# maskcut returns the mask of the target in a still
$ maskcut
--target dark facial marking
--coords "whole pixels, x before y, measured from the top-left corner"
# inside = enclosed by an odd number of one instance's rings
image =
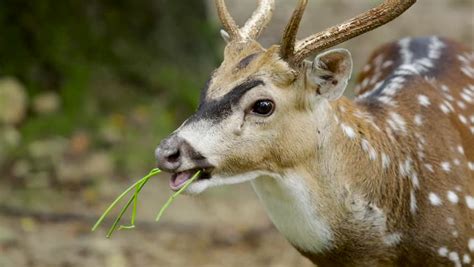
[[[232,110],[232,106],[237,104],[244,95],[250,90],[260,85],[264,85],[264,82],[261,80],[252,80],[250,79],[235,87],[228,93],[219,99],[215,100],[207,101],[205,99],[201,102],[197,112],[191,117],[190,121],[194,120],[205,119],[209,119],[215,121],[220,121],[224,119],[231,114]]]
[[[244,58],[237,64],[236,69],[236,70],[240,70],[248,66],[255,58],[259,53],[253,53],[255,54],[250,54],[250,55]]]
[[[207,94],[207,92],[212,81],[215,71],[213,71],[208,79],[205,84],[202,90],[201,89],[200,99],[201,104],[204,100]]]

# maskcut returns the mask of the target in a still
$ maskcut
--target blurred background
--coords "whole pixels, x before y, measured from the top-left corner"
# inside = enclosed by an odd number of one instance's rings
[[[1,0],[0,5],[0,266],[103,266],[110,267],[143,266],[310,266],[273,227],[248,184],[214,189],[196,198],[180,197],[168,211],[159,225],[154,223],[154,216],[170,194],[166,175],[153,179],[145,188],[140,198],[137,230],[117,232],[111,239],[104,238],[106,227],[92,234],[90,227],[108,204],[130,184],[153,168],[155,145],[196,109],[200,89],[210,72],[220,64],[224,44],[219,35],[220,26],[211,0],[117,0],[113,1],[103,0]],[[415,6],[392,23],[341,45],[352,52],[358,71],[372,51],[381,44],[407,36],[439,35],[448,37],[474,48],[474,0],[419,0]],[[299,35],[303,37],[349,18],[377,4],[377,0],[311,0]],[[277,43],[295,4],[295,0],[277,0],[274,19],[260,40],[266,46]],[[256,6],[255,0],[228,0],[229,9],[241,25]]]

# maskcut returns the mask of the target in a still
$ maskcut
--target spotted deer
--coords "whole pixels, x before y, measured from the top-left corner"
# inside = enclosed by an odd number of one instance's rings
[[[356,97],[352,100],[343,96],[352,72],[351,54],[345,49],[325,50],[393,20],[411,6],[416,0],[386,0],[378,6],[345,22],[299,41],[296,34],[308,0],[300,0],[283,35],[281,44],[265,49],[256,40],[270,19],[274,6],[274,0],[260,0],[256,10],[243,27],[239,28],[229,13],[223,0],[216,0],[218,14],[226,30],[221,33],[227,43],[222,64],[214,71],[202,92],[198,110],[158,146],[156,154],[160,168],[173,174],[170,183],[172,190],[178,190],[199,169],[203,173],[185,190],[189,194],[198,194],[211,187],[250,181],[274,225],[298,251],[319,266],[472,266],[474,246],[474,52],[456,42],[439,37],[407,38],[383,46],[375,51],[357,79]],[[317,55],[313,61],[306,60],[312,55]]]

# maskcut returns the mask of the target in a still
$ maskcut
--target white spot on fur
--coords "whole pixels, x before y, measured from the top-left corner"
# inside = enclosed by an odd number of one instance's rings
[[[453,251],[449,253],[449,260],[453,262],[455,265],[455,267],[460,267],[461,265],[459,256],[457,252],[455,252]]]
[[[461,93],[460,95],[462,99],[468,103],[473,103],[473,100],[471,96],[470,96],[465,93]]]
[[[468,124],[468,120],[467,119],[464,115],[461,114],[457,117],[459,117],[459,119],[462,123],[467,125]]]
[[[467,205],[469,209],[473,209],[474,211],[474,197],[470,196],[466,196],[465,199]]]
[[[471,263],[471,258],[468,254],[464,254],[463,259],[463,263],[467,264]]]
[[[451,217],[449,217],[446,219],[448,224],[450,225],[454,225],[455,223],[453,218]]]
[[[457,194],[456,193],[452,191],[448,191],[447,193],[447,197],[449,201],[455,204],[457,204],[459,202],[459,198]]]
[[[377,98],[379,101],[389,106],[396,107],[397,107],[397,103],[394,101],[393,100],[391,97],[387,96],[383,95],[385,96],[381,96]]]
[[[458,145],[457,148],[457,150],[459,153],[464,155],[465,151],[464,153],[464,148],[460,145]]]
[[[429,99],[426,95],[418,95],[418,100],[419,104],[426,107],[430,105],[431,103]]]
[[[387,96],[392,96],[396,95],[399,90],[403,88],[403,84],[407,80],[403,77],[398,76],[398,77],[391,78],[388,84],[384,87],[383,93]]]
[[[423,120],[421,115],[420,114],[416,114],[414,117],[414,121],[415,125],[420,126],[423,124]]]
[[[411,168],[411,159],[407,159],[402,163],[401,161],[399,164],[399,170],[401,175],[404,176],[408,176],[410,172]]]
[[[461,101],[457,101],[456,104],[457,104],[459,108],[464,109],[466,109],[466,107],[465,103]]]
[[[389,156],[384,153],[381,154],[382,160],[382,169],[386,169],[389,165],[390,164],[390,160]]]
[[[450,111],[448,107],[449,106],[447,106],[444,104],[440,104],[440,106],[439,106],[442,112],[446,114],[448,114]]]
[[[387,68],[392,65],[393,65],[393,61],[389,60],[387,61],[385,61],[382,66],[383,69]]]
[[[398,132],[406,133],[407,132],[406,127],[406,123],[404,119],[397,113],[393,112],[388,113],[389,117],[387,120],[387,122],[391,128],[395,131],[400,131]]]
[[[461,55],[458,55],[458,60],[461,61],[461,66],[460,68],[461,70],[464,74],[472,79],[474,79],[474,68],[473,64],[474,60],[474,53],[469,53],[467,52]]]
[[[378,131],[381,132],[381,130],[375,122],[375,118],[370,114],[368,112],[364,112],[359,110],[356,110],[353,115],[359,118],[364,120]]]
[[[403,62],[403,64],[407,64],[411,62],[413,58],[413,54],[410,50],[410,45],[411,39],[409,38],[403,38],[405,39],[401,39],[398,43],[400,47],[400,51],[399,52],[402,58]]]
[[[362,81],[361,85],[362,89],[366,88],[369,83],[370,80],[369,77],[367,77]]]
[[[361,142],[362,149],[369,154],[369,158],[372,160],[376,160],[377,158],[377,153],[376,151],[370,144],[366,139],[362,139]]]
[[[446,172],[450,172],[451,170],[451,164],[448,162],[442,162],[441,165],[442,170]]]
[[[429,197],[430,203],[434,206],[438,206],[442,204],[442,202],[438,195],[432,192],[429,193]]]
[[[432,173],[434,173],[434,169],[432,165],[427,163],[425,164],[424,165],[426,169],[427,169]]]
[[[412,214],[415,214],[417,209],[417,205],[416,198],[414,190],[410,190],[410,210]]]
[[[453,96],[447,93],[445,93],[444,96],[447,100],[451,102],[455,100],[454,99]]]
[[[364,66],[362,71],[365,72],[369,72],[371,68],[371,66],[372,65],[368,64]]]
[[[468,162],[468,168],[473,171],[474,171],[474,162]]]
[[[420,185],[419,184],[418,176],[414,171],[411,175],[411,179],[413,186],[417,189],[419,189]]]
[[[474,238],[470,238],[468,242],[468,247],[471,252],[474,252]]]
[[[343,123],[341,123],[341,127],[345,135],[350,139],[354,139],[356,136],[356,134],[353,128]]]
[[[441,56],[441,48],[445,47],[445,45],[437,36],[431,38],[431,41],[428,47],[428,57],[432,59],[439,59]]]
[[[399,233],[393,233],[388,235],[383,238],[384,243],[388,246],[394,246],[400,243],[401,239],[401,234]]]
[[[458,231],[455,230],[453,231],[452,232],[453,237],[457,238],[459,235]]]
[[[438,254],[443,257],[446,257],[447,256],[449,252],[447,248],[443,246],[444,247],[440,247],[438,250]]]
[[[449,93],[450,91],[449,87],[443,84],[442,84],[440,88],[441,88],[441,90],[445,93]]]

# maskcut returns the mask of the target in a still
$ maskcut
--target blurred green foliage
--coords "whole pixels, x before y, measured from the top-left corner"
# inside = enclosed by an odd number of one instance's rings
[[[118,162],[133,165],[144,155],[152,155],[152,150],[159,140],[196,108],[200,89],[213,67],[217,65],[220,53],[218,31],[207,19],[205,0],[189,0],[185,1],[167,0],[143,1],[115,0],[71,0],[61,1],[1,0],[0,5],[0,76],[14,76],[25,85],[30,100],[43,92],[55,92],[60,96],[61,108],[59,112],[45,115],[36,114],[30,109],[27,118],[18,126],[24,146],[17,150],[17,157],[24,156],[27,145],[35,140],[58,136],[66,137],[79,130],[90,132],[96,146],[108,147],[108,143],[98,136],[101,131],[111,125],[120,128],[121,146],[114,146]]]

